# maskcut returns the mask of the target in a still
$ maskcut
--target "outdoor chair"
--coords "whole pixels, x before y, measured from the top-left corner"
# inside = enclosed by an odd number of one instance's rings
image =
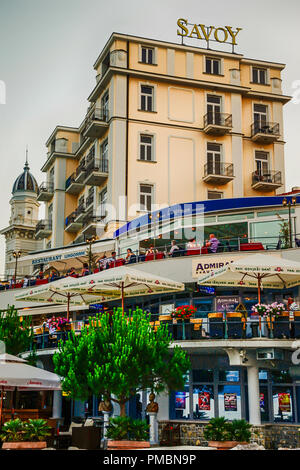
[[[298,339],[300,338],[300,312],[296,311],[294,313],[294,337]]]
[[[145,260],[145,254],[142,254],[138,256],[138,261],[140,262],[144,262]]]
[[[243,328],[242,317],[240,314],[236,313],[237,314],[232,314],[228,313],[227,316],[227,330],[228,338],[232,339],[237,338],[242,338],[243,334]]]
[[[273,334],[274,338],[277,338],[281,339],[286,338],[290,338],[290,327],[289,314],[285,315],[282,314],[282,315],[274,319],[273,328]]]
[[[224,338],[224,324],[222,316],[222,314],[210,314],[208,315],[209,323],[209,330],[210,338],[213,339],[220,339]]]

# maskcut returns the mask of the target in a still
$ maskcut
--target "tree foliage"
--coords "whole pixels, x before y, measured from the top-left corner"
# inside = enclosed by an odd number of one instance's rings
[[[29,351],[33,336],[33,331],[31,325],[32,321],[31,317],[25,317],[21,319],[18,315],[18,311],[12,306],[5,310],[0,311],[0,341],[3,341],[5,344],[7,354],[17,355],[22,352]]]
[[[101,395],[105,398],[119,403],[122,417],[125,415],[125,403],[140,390],[152,389],[156,394],[166,389],[174,390],[182,388],[184,384],[183,377],[189,368],[190,364],[185,352],[179,346],[169,349],[171,339],[166,326],[160,325],[155,332],[149,323],[149,319],[146,313],[138,309],[126,316],[122,313],[122,309],[116,309],[111,316],[107,313],[99,314],[96,318],[90,319],[89,326],[82,331],[81,336],[76,336],[72,331],[67,342],[59,344],[59,352],[54,355],[55,372],[64,377],[63,384],[63,390],[70,393],[72,398],[84,401],[93,394],[97,396]]]

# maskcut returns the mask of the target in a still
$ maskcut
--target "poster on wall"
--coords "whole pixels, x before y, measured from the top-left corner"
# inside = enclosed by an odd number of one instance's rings
[[[288,393],[278,393],[278,396],[279,410],[283,412],[290,412],[291,410],[291,403],[290,394]]]
[[[227,411],[237,411],[237,394],[235,393],[224,393],[224,410]]]
[[[175,397],[175,408],[178,409],[185,409],[185,401],[187,397],[185,392],[176,392]]]
[[[239,304],[239,297],[237,296],[219,296],[221,297],[216,297],[216,308],[217,312],[234,312],[236,308]]]
[[[263,413],[265,410],[265,397],[264,393],[260,393],[260,408]]]
[[[202,392],[198,394],[198,401],[199,409],[202,410],[210,410],[210,393],[208,392]]]

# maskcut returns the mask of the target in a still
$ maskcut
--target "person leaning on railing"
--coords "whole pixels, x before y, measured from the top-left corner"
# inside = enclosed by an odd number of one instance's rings
[[[207,240],[205,245],[210,253],[216,253],[218,249],[218,247],[220,243],[220,241],[216,238],[214,234],[210,234],[209,236],[209,240]]]

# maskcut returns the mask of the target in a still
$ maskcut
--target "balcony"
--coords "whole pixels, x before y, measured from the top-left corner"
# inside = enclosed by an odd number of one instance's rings
[[[234,179],[233,164],[231,163],[214,163],[216,164],[209,163],[204,164],[204,174],[203,181],[207,183],[219,185],[224,185],[233,180]]]
[[[106,224],[104,220],[106,216],[106,212],[105,207],[103,204],[98,211],[97,210],[98,214],[96,214],[92,211],[85,215],[83,219],[82,226],[82,232],[86,236],[88,236],[96,234],[97,230],[102,229],[103,230]]]
[[[75,221],[77,223],[82,222],[85,215],[85,205],[84,203],[80,205],[79,205],[76,210]]]
[[[77,233],[81,227],[82,225],[82,223],[77,221],[76,218],[77,214],[76,211],[73,211],[65,220],[65,228],[66,232],[73,233]]]
[[[74,195],[78,195],[82,190],[84,188],[84,184],[76,181],[76,172],[74,172],[74,173],[70,175],[65,184],[65,189],[66,193]]]
[[[86,199],[86,209],[89,209],[91,205],[92,206],[94,202],[94,194],[90,194]]]
[[[77,183],[84,183],[85,175],[86,174],[85,159],[82,159],[77,169],[76,168],[75,176],[75,180],[73,180]]]
[[[224,135],[228,133],[232,130],[232,114],[219,113],[209,112],[204,116],[204,129],[203,129],[206,134],[219,135]]]
[[[35,237],[38,239],[48,238],[51,235],[52,231],[52,221],[50,220],[41,220],[37,223],[35,231]]]
[[[94,186],[92,185],[98,186],[102,185],[108,177],[108,159],[97,158],[93,156],[87,159],[85,181],[84,179],[84,184]]]
[[[279,123],[263,122],[259,121],[255,122],[251,125],[251,137],[252,141],[261,143],[265,144],[269,144],[274,142],[278,140],[280,136],[280,128]]]
[[[87,117],[87,121],[86,128],[84,132],[84,137],[97,138],[101,137],[105,133],[108,128],[108,124],[109,116],[107,108],[95,108]]]
[[[43,182],[39,187],[38,191],[38,195],[37,200],[40,201],[46,202],[51,200],[54,194],[54,183],[52,182]]]
[[[272,170],[274,171],[262,172],[256,171],[252,173],[252,188],[256,190],[265,191],[272,191],[277,189],[281,187],[283,183],[282,182],[282,176],[281,171]]]

